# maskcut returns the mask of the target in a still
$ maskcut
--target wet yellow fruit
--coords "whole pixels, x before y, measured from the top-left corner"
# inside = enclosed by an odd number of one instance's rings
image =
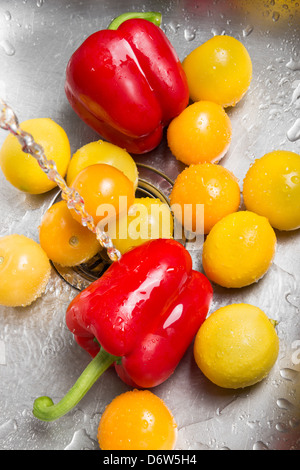
[[[208,101],[200,101],[190,105],[182,111],[182,113],[171,121],[167,131],[167,139],[170,150],[177,159],[187,165],[211,162],[212,163],[218,163],[226,153],[230,145],[232,134],[232,128],[230,119],[222,107],[218,104]]]
[[[279,340],[274,325],[263,311],[257,307],[242,303],[222,307],[211,314],[201,326],[196,336],[194,344],[194,355],[197,365],[207,378],[220,387],[233,389],[242,388],[256,384],[267,376],[277,360],[279,349]]]
[[[39,237],[41,246],[52,261],[63,266],[75,266],[90,260],[101,248],[100,244],[97,239],[95,234],[91,232],[88,228],[83,226],[73,218],[69,209],[65,201],[59,201],[51,206],[46,212],[43,217],[39,229]]]
[[[175,445],[177,434],[177,429],[175,421],[170,411],[161,399],[151,392],[147,390],[132,390],[117,396],[106,408],[102,416],[99,424],[97,437],[101,450],[173,450]]]
[[[115,220],[121,214],[125,214],[130,206],[133,202],[135,197],[135,192],[133,184],[125,174],[113,166],[105,164],[95,164],[86,167],[77,175],[72,183],[72,187],[78,192],[83,199],[87,213],[92,216],[96,225],[100,222],[105,225],[107,219]],[[72,216],[81,224],[81,216],[73,209],[71,209]]]
[[[126,175],[130,181],[132,181],[136,190],[138,182],[138,170],[135,162],[129,153],[123,149],[109,142],[100,140],[98,141],[92,142],[85,145],[76,151],[72,157],[68,168],[67,177],[67,181],[68,185],[71,185],[76,176],[85,168],[88,166],[100,163],[103,164],[107,164],[115,167]]]
[[[240,41],[233,37],[225,35],[218,35],[213,37],[195,49],[187,56],[183,62],[183,67],[187,77],[191,100],[195,101],[206,100],[215,102],[224,107],[233,106],[240,101],[247,91],[250,85],[252,77],[252,62],[248,52],[245,47]]]
[[[44,251],[38,243],[23,235],[13,234],[0,238],[0,305],[15,307],[20,306],[26,306],[30,304],[39,297],[44,292],[50,276],[51,268],[48,258]]]
[[[245,205],[247,209],[267,217],[271,225],[275,228],[286,231],[294,230],[300,227],[300,155],[290,151],[278,150],[266,154],[262,157],[256,160],[249,169],[244,180],[243,189],[243,196]]]
[[[208,278],[215,283],[228,288],[240,288],[251,284],[262,278],[269,268],[272,262],[275,253],[276,245],[276,237],[275,232],[266,218],[249,211],[241,211],[227,215],[214,226],[208,235],[203,245],[202,261],[204,270]]]
[[[186,229],[194,232],[207,234],[216,223],[226,215],[238,210],[240,202],[240,190],[238,181],[230,171],[220,165],[209,163],[204,164],[192,165],[188,167],[180,173],[175,182],[170,197],[171,205],[175,215],[177,214],[177,204],[180,208],[177,218]],[[197,220],[198,213],[203,220]]]
[[[56,187],[56,183],[50,180],[40,167],[38,163],[34,157],[23,152],[21,146],[16,137],[11,134],[6,137],[0,152],[0,164],[4,175],[9,182],[19,190],[32,194],[42,194]],[[25,121],[19,125],[23,130],[31,134],[37,143],[43,147],[46,157],[55,162],[57,169],[61,176],[65,176],[71,157],[69,140],[64,130],[55,122],[48,118],[38,118]]]
[[[133,205],[129,208],[128,213],[118,218],[116,222],[109,225],[107,232],[116,248],[123,254],[130,249],[141,244],[150,239],[165,238],[172,238],[173,234],[173,218],[169,206],[158,199],[146,197],[144,198],[136,198]]]

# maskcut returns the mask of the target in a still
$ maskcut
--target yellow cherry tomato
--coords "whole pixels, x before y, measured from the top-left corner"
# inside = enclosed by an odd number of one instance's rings
[[[147,390],[133,390],[124,393],[116,397],[106,408],[102,416],[99,424],[97,437],[101,450],[173,450],[175,445],[177,434],[177,427],[174,419],[170,411],[162,400],[151,392]]]
[[[88,228],[83,226],[73,218],[69,209],[65,201],[59,201],[51,206],[46,212],[43,217],[39,229],[39,236],[40,244],[49,258],[54,262],[63,266],[76,266],[89,260],[98,253],[101,247],[97,239],[95,234],[91,232]]]
[[[194,344],[194,357],[199,368],[210,381],[221,387],[235,389],[251,386],[263,380],[269,373],[277,360],[279,349],[279,340],[273,323],[261,309],[252,305],[242,303],[221,307],[210,315],[201,326],[196,336]]]
[[[216,223],[208,235],[203,245],[202,261],[204,270],[208,278],[213,282],[227,288],[240,288],[251,284],[262,278],[269,268],[271,264],[275,253],[276,245],[276,237],[275,232],[266,218],[249,211],[240,211],[228,215]]]
[[[213,37],[194,50],[187,56],[183,62],[183,67],[186,74],[191,98],[194,101],[206,100],[213,101],[224,107],[233,106],[240,101],[247,91],[250,85],[252,77],[252,62],[248,52],[242,43],[233,37],[224,35],[220,35]]]
[[[133,184],[121,171],[111,165],[103,164],[95,164],[85,168],[77,175],[73,181],[72,186],[81,196],[84,200],[86,211],[93,217],[95,224],[111,219],[115,219],[119,214],[123,214],[127,212],[129,207],[133,204],[135,196],[135,192]],[[72,215],[77,221],[81,223],[81,217],[72,209],[71,211]]]
[[[68,185],[71,185],[74,179],[82,169],[88,166],[99,163],[111,165],[123,172],[133,183],[136,190],[138,182],[138,170],[135,162],[127,151],[111,143],[101,140],[98,141],[92,142],[85,145],[76,151],[72,157],[68,168],[67,177],[67,181]]]
[[[9,182],[19,190],[32,194],[42,194],[54,188],[57,184],[50,180],[40,167],[38,163],[34,157],[23,152],[21,146],[16,137],[10,134],[6,138],[0,150],[0,164],[4,175]],[[61,176],[65,176],[71,158],[70,146],[68,138],[64,130],[55,122],[48,118],[38,118],[25,121],[20,126],[23,130],[31,134],[37,143],[42,146],[48,159],[53,160],[56,164],[57,169]]]
[[[188,167],[180,173],[175,182],[170,197],[170,201],[174,214],[186,229],[195,232],[207,234],[216,223],[222,218],[228,214],[238,210],[240,202],[240,190],[237,178],[228,170],[222,166],[210,163],[203,163],[205,164],[192,165]],[[201,216],[202,220],[197,221],[197,217]],[[176,213],[179,212],[179,217]]]
[[[44,292],[50,277],[51,267],[47,256],[39,244],[33,240],[23,235],[11,234],[0,238],[0,305],[15,307],[29,305],[40,296]]]
[[[107,234],[110,236],[115,247],[123,254],[133,247],[141,244],[150,239],[165,238],[172,238],[173,232],[173,218],[169,206],[159,199],[147,198],[136,198],[133,205],[129,208],[128,213],[117,219],[116,223],[112,223],[108,228]]]
[[[300,155],[290,151],[279,150],[268,153],[261,158],[257,159],[247,172],[243,185],[243,196],[245,205],[248,210],[255,212],[268,218],[271,225],[275,228],[286,231],[293,230],[300,227]]]
[[[169,147],[173,155],[180,161],[187,165],[211,162],[216,164],[225,155],[230,145],[232,134],[232,128],[230,119],[222,107],[218,104],[208,101],[200,101],[190,105],[178,116],[171,121],[167,131],[167,139]]]

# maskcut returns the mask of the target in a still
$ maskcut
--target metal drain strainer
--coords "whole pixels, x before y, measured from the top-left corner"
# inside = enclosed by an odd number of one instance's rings
[[[66,282],[79,291],[87,287],[92,282],[99,278],[108,268],[112,262],[109,258],[105,249],[101,249],[98,254],[86,263],[80,265],[75,267],[64,267],[52,262],[53,267],[57,272]],[[169,205],[169,195],[173,185],[173,181],[166,175],[152,167],[144,164],[137,163],[139,174],[138,186],[136,192],[136,197],[139,198],[145,197],[158,198],[163,202]],[[60,192],[54,200],[53,203],[57,202],[60,198]]]

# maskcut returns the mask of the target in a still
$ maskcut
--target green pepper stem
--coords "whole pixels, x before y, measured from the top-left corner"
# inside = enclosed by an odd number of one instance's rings
[[[108,27],[108,29],[112,30],[116,30],[123,22],[129,19],[131,19],[138,18],[147,20],[153,23],[158,26],[160,26],[162,17],[161,13],[157,12],[127,12],[129,13],[124,13],[117,17],[112,21]]]
[[[53,403],[52,399],[46,396],[39,397],[34,401],[33,410],[34,416],[43,421],[53,421],[64,415],[72,409],[84,396],[101,375],[115,362],[120,358],[107,353],[102,347],[98,354],[91,361],[72,387],[62,399],[56,404]]]

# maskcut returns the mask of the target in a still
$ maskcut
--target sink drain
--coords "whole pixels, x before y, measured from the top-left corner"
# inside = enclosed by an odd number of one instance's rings
[[[108,257],[105,249],[101,249],[98,254],[86,263],[80,265],[75,267],[63,267],[52,261],[52,265],[61,278],[74,288],[80,291],[87,287],[92,282],[99,278],[108,268],[112,262]],[[139,178],[136,193],[137,198],[149,197],[152,198],[157,198],[170,206],[169,196],[173,186],[173,181],[161,172],[147,165],[136,163],[139,171]],[[60,194],[58,194],[53,203],[60,201]]]

